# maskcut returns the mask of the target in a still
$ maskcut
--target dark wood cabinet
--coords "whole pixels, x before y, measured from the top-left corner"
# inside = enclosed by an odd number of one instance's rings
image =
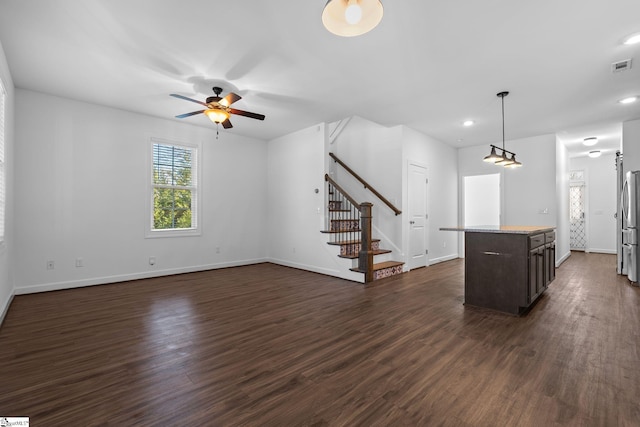
[[[522,314],[536,301],[555,277],[555,232],[549,231],[536,234],[514,233],[467,232],[465,234],[465,304],[489,308],[515,314]]]

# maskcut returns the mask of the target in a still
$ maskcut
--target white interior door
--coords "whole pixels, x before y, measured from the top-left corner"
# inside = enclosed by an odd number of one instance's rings
[[[414,164],[409,164],[408,191],[409,221],[409,257],[408,264],[410,270],[427,266],[427,179],[427,168]]]

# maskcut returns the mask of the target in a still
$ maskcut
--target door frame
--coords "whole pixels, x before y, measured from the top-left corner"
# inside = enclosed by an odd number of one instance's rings
[[[589,254],[589,192],[588,172],[586,168],[581,169],[574,169],[569,171],[568,189],[569,201],[568,200],[569,208],[569,250],[582,251]],[[584,195],[583,206],[585,237],[585,246],[582,250],[571,248],[571,233],[570,218],[571,208],[570,191],[572,184],[578,184],[581,183],[584,189]],[[571,173],[575,171],[583,172],[583,180],[575,179],[571,179]],[[620,204],[620,201],[616,202]]]

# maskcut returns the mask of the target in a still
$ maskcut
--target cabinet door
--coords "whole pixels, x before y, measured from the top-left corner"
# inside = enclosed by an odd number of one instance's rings
[[[540,294],[545,288],[545,265],[544,260],[545,252],[545,248],[544,246],[537,249],[537,257],[536,272],[537,290],[537,294]]]
[[[550,244],[550,262],[548,266],[549,276],[549,282],[553,281],[555,278],[555,243]]]
[[[528,289],[527,302],[530,303],[534,301],[537,296],[537,275],[538,267],[537,269],[538,261],[538,248],[529,251],[529,266]]]
[[[551,245],[547,244],[544,248],[544,287],[546,288],[550,282],[551,280],[551,268],[550,270],[551,262]]]

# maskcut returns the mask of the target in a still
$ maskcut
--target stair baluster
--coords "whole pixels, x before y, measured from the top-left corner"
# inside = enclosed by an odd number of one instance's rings
[[[340,245],[340,258],[358,259],[358,266],[350,269],[364,274],[366,283],[381,278],[402,273],[403,262],[389,261],[377,264],[373,262],[374,256],[392,252],[388,250],[384,250],[379,248],[379,239],[372,240],[372,204],[368,202],[358,203],[325,173],[328,192],[328,210],[326,230],[322,232],[330,234],[329,244]]]

